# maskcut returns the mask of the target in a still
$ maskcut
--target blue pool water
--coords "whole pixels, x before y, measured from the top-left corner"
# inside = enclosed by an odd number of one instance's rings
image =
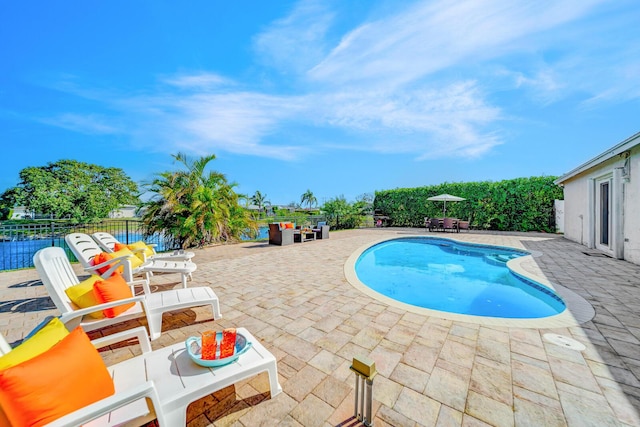
[[[542,285],[513,274],[505,265],[508,260],[528,254],[507,248],[459,243],[446,239],[420,238],[402,238],[384,242],[367,249],[357,260],[355,270],[360,281],[377,292],[398,301],[420,307],[460,314],[506,318],[541,318],[561,313],[565,308],[564,302],[550,289]]]

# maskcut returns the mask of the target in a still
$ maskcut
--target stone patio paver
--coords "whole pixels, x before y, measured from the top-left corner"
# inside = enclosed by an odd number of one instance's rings
[[[209,328],[246,327],[276,356],[283,393],[271,398],[265,374],[238,383],[191,404],[188,411],[188,426],[337,426],[358,425],[353,418],[354,377],[349,367],[354,356],[365,356],[375,361],[379,372],[374,381],[374,425],[379,426],[629,426],[640,425],[640,268],[625,261],[584,255],[586,248],[557,236],[532,233],[490,233],[430,234],[477,243],[516,247],[542,253],[523,262],[523,269],[539,275],[546,281],[577,293],[595,307],[595,317],[585,323],[538,327],[516,327],[501,323],[485,324],[394,307],[370,297],[346,281],[344,263],[354,251],[380,239],[416,235],[430,235],[423,229],[392,229],[384,228],[331,232],[330,239],[279,247],[256,241],[195,250],[198,268],[188,286],[211,286],[219,297],[223,318],[213,322],[206,307],[173,312],[163,318],[163,335],[151,345],[156,348],[178,342]],[[20,340],[44,317],[58,313],[33,269],[0,272],[0,330],[11,344]],[[101,352],[107,365],[140,354],[135,344]],[[569,350],[544,340],[546,332],[574,338],[587,346],[584,351]],[[158,288],[180,286],[178,275],[154,275],[153,282]],[[136,320],[89,335],[96,336],[145,323]]]

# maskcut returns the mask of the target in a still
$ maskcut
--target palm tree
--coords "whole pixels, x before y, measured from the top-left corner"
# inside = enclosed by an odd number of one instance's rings
[[[216,242],[238,241],[247,232],[252,235],[257,233],[257,224],[252,220],[248,211],[240,206],[240,197],[234,191],[235,183],[228,183],[224,174],[213,171],[206,174],[205,169],[209,162],[216,158],[213,154],[191,161],[182,152],[172,157],[184,166],[184,170],[160,173],[151,183],[146,185],[149,191],[155,194],[150,201],[144,204],[146,208],[142,218],[147,234],[159,233],[172,237],[181,248],[205,245]]]
[[[260,212],[261,212],[263,207],[272,203],[268,200],[266,200],[266,195],[263,195],[258,189],[251,198],[251,202],[256,205],[258,206],[259,213]]]
[[[309,209],[313,206],[317,205],[317,200],[313,193],[309,188],[301,197],[301,205],[307,204],[308,209]]]

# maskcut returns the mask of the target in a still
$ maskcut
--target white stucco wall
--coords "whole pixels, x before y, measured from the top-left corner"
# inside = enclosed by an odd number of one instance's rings
[[[596,179],[608,173],[613,173],[616,168],[622,168],[625,164],[625,158],[616,156],[564,182],[564,211],[565,215],[564,224],[564,236],[568,239],[589,247],[594,247],[595,213],[589,203],[593,203],[593,189],[590,195],[590,187],[594,185],[592,179]],[[622,204],[623,250],[623,259],[640,265],[640,145],[631,149],[629,158],[630,170],[629,182],[622,181],[619,187],[622,188],[623,194]],[[615,185],[611,190],[615,191]],[[616,234],[612,229],[612,234]]]
[[[636,264],[640,264],[640,146],[631,150],[630,165],[630,181],[624,185],[625,189],[625,193],[624,202],[625,206],[624,223],[625,236],[624,249],[624,259]]]
[[[554,209],[555,215],[556,231],[558,233],[564,233],[564,200],[554,200]]]
[[[588,178],[579,178],[565,183],[564,188],[564,235],[567,239],[589,246],[588,217]]]

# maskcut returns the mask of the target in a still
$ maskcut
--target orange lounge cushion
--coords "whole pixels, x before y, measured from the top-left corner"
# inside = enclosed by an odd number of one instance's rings
[[[132,290],[122,276],[118,273],[113,273],[115,274],[105,280],[98,281],[94,284],[93,288],[96,299],[101,303],[111,302],[133,297]],[[129,302],[122,305],[102,310],[105,317],[111,318],[115,317],[129,309],[136,304],[133,302]]]
[[[93,266],[98,265],[113,259],[113,255],[105,252],[101,252],[92,257],[91,263]],[[110,268],[112,264],[109,264],[96,270],[99,274],[103,274]],[[122,274],[124,271],[124,267],[122,266],[118,268],[117,267],[116,271]]]
[[[3,410],[1,406],[0,408],[0,427],[12,427],[11,424]]]
[[[97,305],[100,303],[96,297],[93,290],[94,284],[98,281],[103,280],[99,275],[92,275],[91,276],[78,284],[65,289],[65,293],[73,303],[80,308],[85,308]],[[101,309],[100,310],[89,314],[90,317],[98,319],[105,317]]]
[[[128,245],[121,243],[120,244],[119,242],[114,244],[114,249],[113,247],[114,252],[123,249],[127,248],[130,249]]]
[[[16,366],[0,371],[0,404],[13,426],[43,426],[67,414],[114,394],[115,390],[111,377],[98,352],[82,329],[78,327],[49,350]]]

